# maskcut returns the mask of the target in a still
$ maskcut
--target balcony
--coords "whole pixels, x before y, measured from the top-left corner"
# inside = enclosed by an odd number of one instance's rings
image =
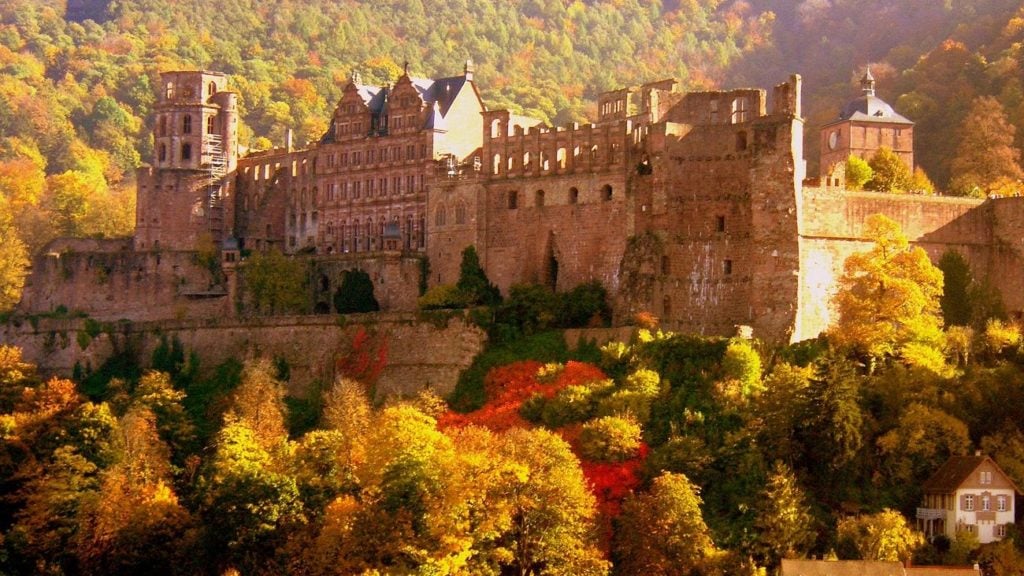
[[[946,518],[947,510],[943,509],[925,508],[919,508],[916,509],[916,518],[920,520],[937,520]]]

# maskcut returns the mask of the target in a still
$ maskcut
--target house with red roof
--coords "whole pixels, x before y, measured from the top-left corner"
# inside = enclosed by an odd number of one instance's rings
[[[941,534],[954,540],[959,532],[975,533],[980,543],[988,543],[1002,539],[1006,534],[1008,525],[1014,523],[1015,509],[1015,496],[1020,492],[1014,483],[990,457],[977,453],[972,456],[952,456],[923,485],[923,505],[917,509],[917,523],[929,539]]]

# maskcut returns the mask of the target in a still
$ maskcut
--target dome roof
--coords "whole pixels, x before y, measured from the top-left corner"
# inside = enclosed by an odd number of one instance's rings
[[[862,91],[862,95],[845,106],[837,121],[844,121],[851,120],[861,122],[875,122],[905,124],[912,125],[911,121],[895,112],[889,104],[875,96],[875,81],[868,67],[860,82]]]
[[[878,122],[912,124],[911,121],[895,112],[889,104],[872,94],[866,94],[848,103],[844,108],[840,116],[839,120],[873,121]]]

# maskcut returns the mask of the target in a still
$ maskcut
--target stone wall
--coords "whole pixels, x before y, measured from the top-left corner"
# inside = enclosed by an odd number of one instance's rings
[[[397,314],[350,315],[340,322],[337,316],[255,318],[244,320],[191,320],[108,324],[96,336],[88,336],[87,320],[81,319],[39,319],[32,323],[27,320],[0,326],[0,342],[22,348],[26,360],[35,363],[47,374],[70,375],[75,364],[97,368],[117,350],[131,349],[145,367],[162,337],[180,339],[187,353],[193,351],[199,355],[201,372],[207,374],[217,365],[232,357],[241,360],[255,357],[282,358],[291,367],[290,394],[302,396],[314,381],[329,382],[335,377],[335,361],[350,352],[354,335],[361,330],[368,331],[376,342],[384,342],[387,348],[387,361],[377,383],[378,395],[410,394],[429,386],[444,396],[453,390],[459,374],[481,350],[485,340],[484,332],[456,317],[445,325],[417,322],[415,316]]]
[[[69,312],[82,311],[99,320],[116,320],[124,318],[135,320],[218,317],[232,314],[233,305],[228,298],[227,277],[200,264],[195,252],[167,251],[135,251],[131,249],[131,240],[116,240],[60,239],[46,246],[35,259],[17,311],[22,314],[42,314],[54,312],[62,307]]]
[[[925,250],[936,264],[946,250],[956,250],[966,258],[976,278],[986,279],[1001,292],[1008,312],[1017,316],[1024,307],[1021,294],[1024,287],[1024,245],[1019,231],[1024,228],[1024,198],[984,200],[960,198],[909,196],[805,187],[802,197],[802,216],[800,222],[800,315],[794,337],[798,339],[813,338],[826,329],[834,319],[831,303],[846,258],[854,253],[869,250],[872,244],[864,238],[864,222],[871,214],[883,214],[899,223],[910,241]]]
[[[334,310],[332,297],[340,286],[345,272],[349,270],[362,270],[368,274],[374,286],[374,296],[383,311],[414,311],[419,293],[422,257],[409,255],[398,252],[376,252],[363,255],[344,255],[322,256],[312,259],[312,286],[314,307],[323,312]]]

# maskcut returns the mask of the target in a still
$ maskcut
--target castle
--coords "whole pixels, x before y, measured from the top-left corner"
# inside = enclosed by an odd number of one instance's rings
[[[806,180],[800,77],[795,75],[771,90],[745,89],[685,93],[670,79],[600,94],[596,122],[555,127],[483,104],[468,61],[461,75],[435,79],[414,78],[407,71],[391,86],[367,86],[356,76],[348,83],[321,140],[297,150],[289,140],[283,148],[239,156],[236,98],[222,74],[197,70],[162,73],[154,124],[154,159],[138,173],[137,233],[131,241],[58,240],[37,257],[19,310],[31,314],[63,306],[102,319],[220,318],[244,311],[244,266],[239,266],[239,253],[273,248],[311,260],[310,294],[319,312],[327,312],[344,271],[356,268],[369,272],[383,310],[414,310],[425,257],[429,263],[429,286],[456,282],[462,249],[475,245],[488,276],[504,293],[516,283],[541,283],[560,291],[596,279],[609,289],[619,322],[642,310],[653,312],[667,329],[706,334],[733,334],[737,325],[750,325],[758,336],[772,341],[797,341],[819,335],[832,321],[829,302],[847,255],[868,248],[861,229],[868,214],[883,213],[899,222],[909,237],[937,260],[947,249],[962,252],[976,277],[987,278],[1001,291],[1007,310],[1019,315],[1024,305],[1024,198],[973,200],[846,191],[840,167],[850,153],[865,155],[886,144],[913,165],[912,125],[874,95],[874,80],[866,73],[862,96],[822,130],[822,176],[816,181]],[[218,249],[220,267],[201,264],[196,249]]]

